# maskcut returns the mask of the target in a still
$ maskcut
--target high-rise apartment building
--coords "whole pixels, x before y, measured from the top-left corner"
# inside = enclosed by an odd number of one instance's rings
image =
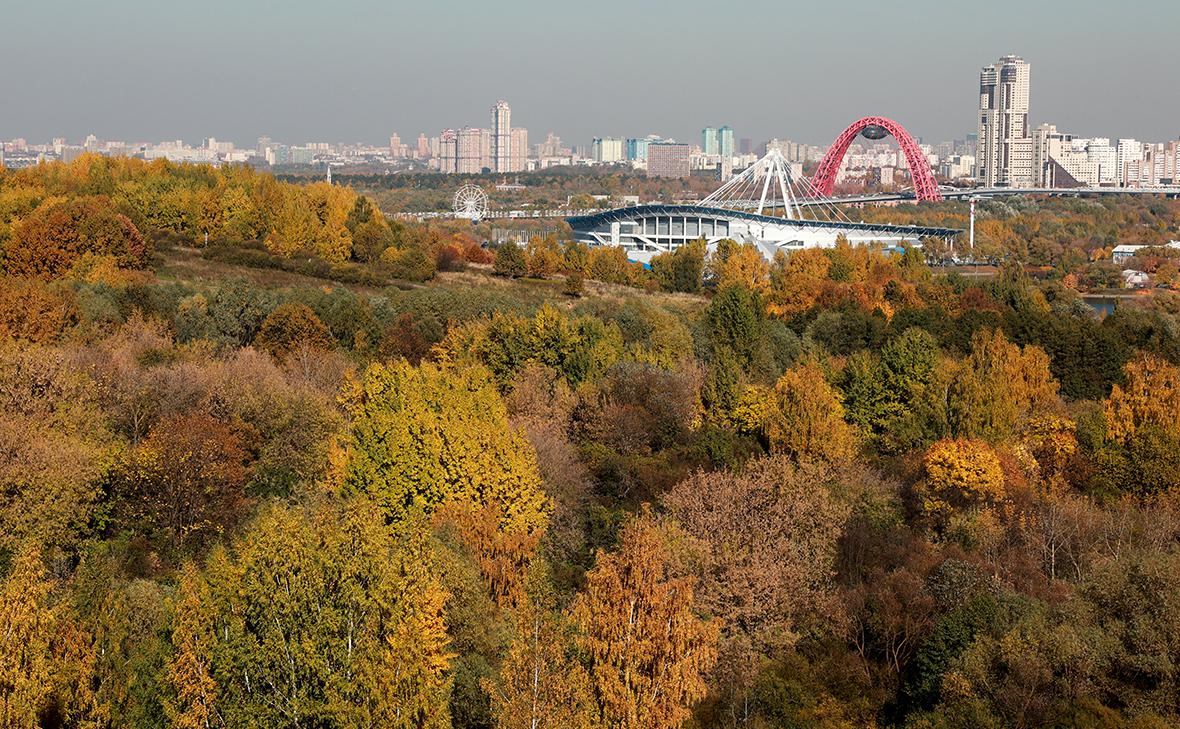
[[[1058,131],[1054,124],[1042,123],[1032,132],[1033,144],[1033,183],[1035,187],[1051,187],[1056,173],[1055,162],[1059,164],[1064,154],[1071,149],[1072,136]]]
[[[492,119],[491,133],[492,141],[492,162],[491,169],[497,173],[504,173],[512,171],[510,111],[510,107],[506,101],[498,100],[491,109]]]
[[[682,178],[690,176],[691,172],[690,159],[690,149],[688,144],[668,143],[651,143],[648,147],[648,158],[647,173],[649,177]]]
[[[446,129],[441,132],[439,139],[439,149],[438,153],[439,167],[439,171],[445,173],[454,173],[458,171],[458,134],[452,129]]]
[[[718,153],[723,157],[732,157],[735,153],[735,141],[733,129],[730,126],[726,125],[720,128],[717,133],[718,149]]]
[[[1159,176],[1160,180],[1160,184],[1180,184],[1180,140],[1167,142],[1162,151],[1162,158],[1159,163],[1160,171]]]
[[[1097,185],[1099,165],[1086,153],[1085,140],[1075,140],[1073,135],[1061,132],[1052,124],[1043,123],[1033,130],[1034,186],[1049,188],[1062,188]]]
[[[701,131],[702,137],[701,149],[704,155],[716,155],[719,153],[718,146],[718,129],[711,127],[706,127]]]
[[[1116,161],[1117,185],[1128,186],[1139,183],[1143,173],[1144,145],[1137,140],[1124,138],[1117,141],[1116,152]]]
[[[568,149],[562,146],[560,137],[552,132],[548,133],[545,141],[537,145],[537,157],[544,158],[567,156],[571,153]]]
[[[485,145],[484,130],[478,128],[464,127],[457,132],[456,139],[456,155],[455,172],[462,174],[477,174],[481,172],[484,166],[485,158]]]
[[[976,178],[983,186],[1031,187],[1034,179],[1033,143],[1028,126],[1030,67],[1021,57],[1011,55],[1001,58],[997,63],[983,68],[980,75],[979,112],[979,134]]]
[[[428,157],[430,151],[428,139],[424,133],[421,133],[417,139],[417,157],[420,159],[424,159]]]
[[[510,141],[510,158],[509,171],[514,172],[524,171],[527,169],[528,151],[529,147],[528,142],[528,132],[526,128],[521,127],[511,128]]]
[[[1097,164],[1097,185],[1113,186],[1119,178],[1117,147],[1111,144],[1109,138],[1092,138],[1082,140],[1074,139],[1075,148],[1083,148],[1089,159]]]
[[[493,150],[494,146],[492,129],[480,129],[480,154],[479,171],[483,172],[484,170],[493,171],[495,163]]]
[[[626,155],[626,159],[630,161],[647,161],[648,150],[651,140],[647,138],[628,138],[625,143]]]
[[[592,150],[591,154],[593,161],[600,163],[612,163],[622,161],[624,149],[623,141],[621,138],[609,137],[604,138],[595,138],[592,143]]]

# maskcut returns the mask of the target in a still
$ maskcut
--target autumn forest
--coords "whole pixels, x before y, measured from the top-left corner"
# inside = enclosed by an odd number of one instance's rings
[[[286,182],[241,166],[214,167],[91,156],[0,173],[0,727],[446,727],[514,729],[1164,727],[1180,724],[1180,307],[1175,250],[1149,248],[1138,261],[1161,285],[1099,313],[1082,294],[1118,285],[1109,250],[1120,241],[1159,245],[1180,237],[1180,201],[1011,201],[982,210],[980,244],[998,265],[985,276],[929,264],[923,252],[846,246],[802,250],[768,263],[752,245],[692,243],[641,268],[617,249],[585,248],[558,232],[491,247],[475,226],[390,218],[380,195],[322,182]],[[865,219],[957,225],[963,210],[953,205],[864,210]]]

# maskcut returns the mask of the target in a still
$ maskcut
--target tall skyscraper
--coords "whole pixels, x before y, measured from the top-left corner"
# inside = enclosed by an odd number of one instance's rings
[[[715,155],[719,153],[718,146],[718,129],[711,127],[707,127],[702,130],[702,139],[701,148],[703,153],[707,155]]]
[[[729,125],[724,125],[717,131],[718,147],[718,152],[723,158],[734,156],[735,152],[734,135],[734,130]]]
[[[1030,65],[1019,56],[1009,55],[1001,58],[997,63],[983,68],[980,75],[979,116],[979,147],[976,176],[978,181],[985,186],[1031,187],[1034,180],[1033,145],[1028,126]]]
[[[505,173],[511,171],[511,146],[510,107],[506,101],[500,100],[491,108],[492,118],[491,134],[492,138],[492,171],[496,173]]]

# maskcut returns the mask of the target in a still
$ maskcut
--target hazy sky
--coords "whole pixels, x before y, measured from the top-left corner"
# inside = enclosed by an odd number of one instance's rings
[[[819,2],[716,0],[469,1],[145,0],[0,0],[0,139],[98,136],[125,140],[216,137],[249,145],[262,133],[284,141],[385,141],[393,130],[405,140],[449,126],[488,126],[490,105],[499,97],[511,102],[514,124],[529,127],[531,142],[553,129],[568,143],[586,144],[592,136],[662,134],[696,141],[701,126],[731,124],[738,136],[761,140],[775,136],[826,145],[850,121],[867,114],[889,115],[929,142],[973,132],[979,67],[1009,52],[1032,62],[1032,122],[1050,121],[1073,134],[1162,140],[1180,137],[1180,0],[975,0],[823,0]]]

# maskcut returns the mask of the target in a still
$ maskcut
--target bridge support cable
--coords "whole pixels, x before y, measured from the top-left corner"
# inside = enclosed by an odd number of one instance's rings
[[[841,209],[817,196],[810,180],[792,175],[789,163],[778,148],[771,146],[767,154],[738,175],[732,178],[699,203],[703,206],[731,210],[738,212],[753,212],[759,215],[768,214],[771,209],[782,208],[784,219],[850,222]]]

